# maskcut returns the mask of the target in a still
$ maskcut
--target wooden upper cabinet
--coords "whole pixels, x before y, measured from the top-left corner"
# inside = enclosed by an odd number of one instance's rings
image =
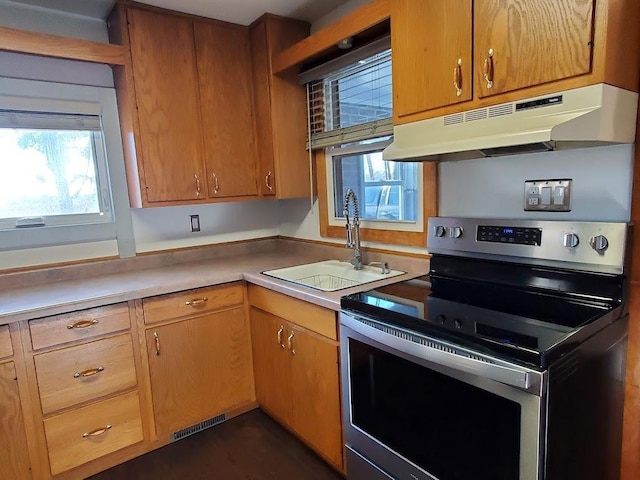
[[[394,116],[400,117],[472,99],[472,0],[395,0],[391,2],[393,67]]]
[[[250,40],[248,28],[229,24],[196,22],[194,26],[200,96],[208,191],[210,197],[252,196],[258,194],[256,164],[257,153],[256,149]]]
[[[533,1],[511,0],[474,0],[474,39],[477,93],[479,97],[493,95],[586,74],[591,71],[593,30],[594,0],[539,0]]]
[[[142,164],[147,202],[161,202],[199,199],[206,196],[202,148],[202,130],[200,120],[197,71],[193,35],[193,23],[188,19],[144,10],[128,9],[130,45],[139,125],[140,144],[137,149],[138,156],[142,156]]]
[[[274,195],[280,199],[306,197],[310,192],[310,173],[308,153],[305,148],[307,132],[306,107],[306,91],[298,82],[298,71],[290,70],[277,75],[273,75],[272,58],[274,54],[283,50],[308,36],[310,27],[307,23],[266,14],[250,26],[253,72],[253,86],[255,98],[256,120],[259,163],[258,181],[260,190],[263,195]]]

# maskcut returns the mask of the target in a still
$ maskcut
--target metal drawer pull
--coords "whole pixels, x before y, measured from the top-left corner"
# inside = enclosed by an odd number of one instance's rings
[[[279,345],[281,349],[284,349],[285,348],[285,344],[283,343],[283,339],[282,335],[284,331],[284,326],[281,325],[277,333],[277,340]]]
[[[194,174],[194,176],[196,183],[196,196],[199,197],[200,197],[201,191],[201,186],[199,176],[196,174]]]
[[[293,343],[294,341],[294,332],[292,331],[288,337],[288,339],[287,339],[289,351],[290,351],[292,355],[295,355],[296,354]]]
[[[185,302],[185,305],[188,306],[198,306],[203,304],[207,302],[209,298],[205,297],[201,297],[203,298],[197,299],[189,300]]]
[[[160,343],[159,336],[157,332],[154,332],[153,335],[155,343],[156,355],[157,357],[158,355],[159,357],[161,348],[160,347]]]
[[[103,371],[104,371],[104,367],[95,367],[97,368],[93,368],[85,370],[81,372],[78,372],[74,374],[74,378],[78,378],[82,377],[83,378],[90,377],[94,376]]]
[[[100,428],[87,432],[83,433],[82,436],[84,438],[95,437],[100,436],[104,434],[113,427],[109,424],[104,427]]]
[[[79,329],[86,328],[90,327],[99,323],[99,320],[95,319],[93,320],[82,320],[75,322],[72,324],[67,325],[67,329]]]
[[[273,188],[270,183],[270,177],[272,176],[272,172],[270,170],[265,177],[265,184],[269,191],[273,191]]]
[[[458,97],[462,95],[463,92],[462,87],[462,58],[458,59],[456,67],[454,69],[454,86]]]

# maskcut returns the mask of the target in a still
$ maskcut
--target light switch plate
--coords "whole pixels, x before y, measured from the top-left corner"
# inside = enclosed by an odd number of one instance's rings
[[[540,180],[526,180],[524,186],[524,211],[542,211],[565,212],[571,211],[571,201],[572,179],[544,179]]]

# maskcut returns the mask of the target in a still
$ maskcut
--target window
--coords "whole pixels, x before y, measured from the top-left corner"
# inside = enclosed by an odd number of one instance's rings
[[[381,150],[369,151],[370,147],[365,146],[365,150],[361,153],[351,153],[341,154],[339,147],[332,156],[333,170],[334,200],[334,213],[336,217],[343,217],[342,201],[348,189],[352,189],[360,201],[360,215],[363,220],[417,222],[419,215],[418,200],[418,165],[414,163],[407,163],[387,162],[383,161]]]
[[[121,257],[134,255],[135,251],[115,94],[115,89],[5,78],[0,78],[0,250],[14,250],[95,242],[112,241]]]
[[[425,245],[425,217],[436,214],[435,169],[433,165],[425,166],[419,163],[387,162],[382,159],[382,152],[389,143],[393,132],[392,117],[392,62],[389,38],[384,38],[301,74],[301,80],[307,85],[308,99],[309,148],[316,152],[319,186],[321,232],[323,236],[340,237],[344,235],[344,198],[348,189],[352,189],[357,195],[362,223],[362,239],[409,245]]]
[[[107,222],[112,221],[111,203],[106,163],[99,116],[54,114],[50,113],[0,110],[0,212],[0,228],[7,229],[33,226]]]

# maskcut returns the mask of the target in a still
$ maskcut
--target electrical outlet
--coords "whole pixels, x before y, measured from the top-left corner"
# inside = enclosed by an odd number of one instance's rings
[[[190,218],[191,232],[199,232],[200,230],[200,224],[199,215],[190,215]]]
[[[571,211],[571,204],[570,204],[572,185],[572,179],[551,179],[547,180],[526,180],[524,186],[524,211],[542,211],[565,212]]]

